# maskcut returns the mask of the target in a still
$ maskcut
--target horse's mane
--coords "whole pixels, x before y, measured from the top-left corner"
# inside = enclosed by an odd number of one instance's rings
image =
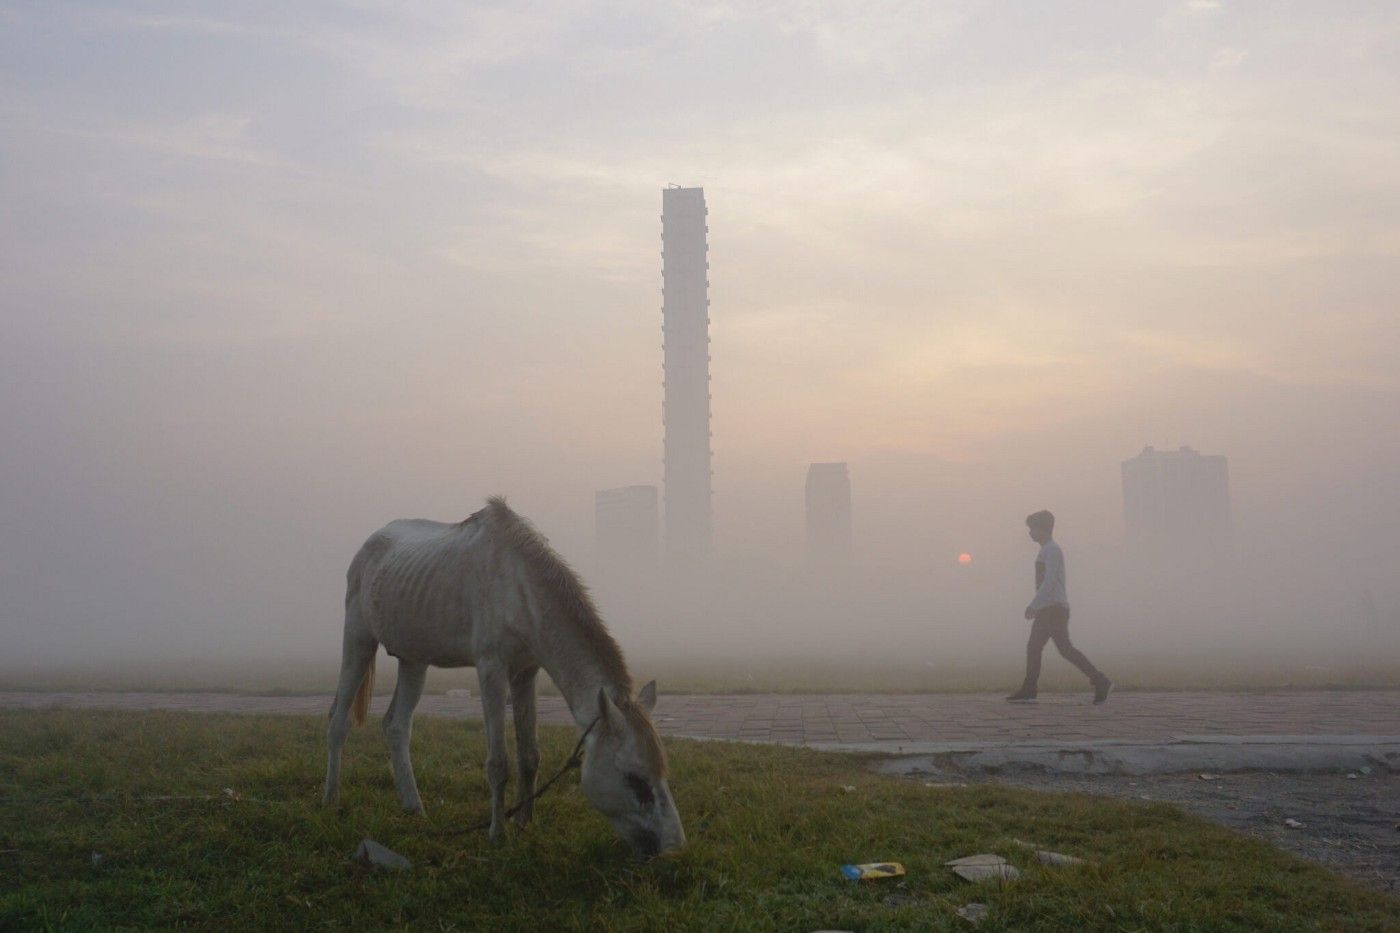
[[[523,560],[537,584],[546,591],[560,609],[562,618],[572,623],[604,670],[605,675],[622,691],[622,696],[614,699],[618,702],[629,702],[632,690],[632,682],[620,649],[606,627],[586,586],[573,569],[549,544],[528,520],[513,511],[502,496],[489,497],[485,511],[493,528],[500,533],[502,541]]]

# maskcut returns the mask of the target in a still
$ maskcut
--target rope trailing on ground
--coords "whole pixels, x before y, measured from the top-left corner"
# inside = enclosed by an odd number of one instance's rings
[[[598,722],[596,717],[583,732],[569,757],[555,774],[529,796],[508,809],[503,816],[507,819],[512,817],[524,807],[540,798],[548,789],[569,771],[581,766],[583,758],[583,751],[586,739]],[[490,818],[463,828],[447,830],[443,833],[449,835],[457,835],[489,829],[493,821]]]

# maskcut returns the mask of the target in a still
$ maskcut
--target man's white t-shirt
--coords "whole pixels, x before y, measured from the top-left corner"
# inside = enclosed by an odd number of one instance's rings
[[[1052,539],[1042,545],[1036,559],[1037,571],[1043,567],[1043,576],[1039,571],[1036,576],[1040,581],[1033,599],[1027,610],[1034,612],[1050,606],[1062,605],[1068,610],[1065,562],[1063,552],[1057,543]]]

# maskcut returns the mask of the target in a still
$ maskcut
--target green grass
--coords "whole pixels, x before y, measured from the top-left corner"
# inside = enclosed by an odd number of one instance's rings
[[[691,841],[683,853],[644,865],[631,861],[604,821],[587,807],[570,775],[540,803],[534,826],[499,845],[454,830],[483,816],[486,802],[480,725],[423,718],[413,745],[428,819],[398,813],[379,729],[357,731],[347,749],[342,806],[330,811],[318,806],[324,721],[301,717],[0,711],[0,929],[154,927],[225,929],[328,927],[443,929],[972,929],[953,912],[973,899],[988,903],[992,915],[980,930],[1287,930],[1400,928],[1400,903],[1273,848],[1185,815],[1170,806],[982,787],[937,789],[869,773],[862,758],[748,745],[671,740],[672,783]],[[969,885],[941,866],[946,859],[984,851],[1004,853],[1026,872],[1020,881],[1001,888]],[[361,837],[372,836],[415,862],[408,874],[378,874],[348,860]],[[837,876],[840,863],[890,859],[902,861],[910,872],[905,882],[851,883]],[[1014,837],[1093,860],[1090,866],[1050,869],[1033,865]],[[551,773],[573,744],[571,730],[544,730],[544,773]],[[145,795],[220,795],[229,786],[242,800],[143,801]]]

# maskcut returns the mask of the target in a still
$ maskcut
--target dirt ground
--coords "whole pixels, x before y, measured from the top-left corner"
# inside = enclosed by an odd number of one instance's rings
[[[1199,774],[1141,775],[1072,775],[1019,771],[994,775],[980,774],[959,775],[955,780],[968,783],[1000,783],[1015,787],[1170,802],[1225,826],[1265,839],[1372,887],[1400,895],[1400,774],[1375,772],[1368,774],[1284,774],[1268,772],[1239,772],[1202,778]],[[946,773],[937,777],[915,776],[910,779],[943,782],[953,779]],[[1295,820],[1303,825],[1291,828],[1284,820]]]

